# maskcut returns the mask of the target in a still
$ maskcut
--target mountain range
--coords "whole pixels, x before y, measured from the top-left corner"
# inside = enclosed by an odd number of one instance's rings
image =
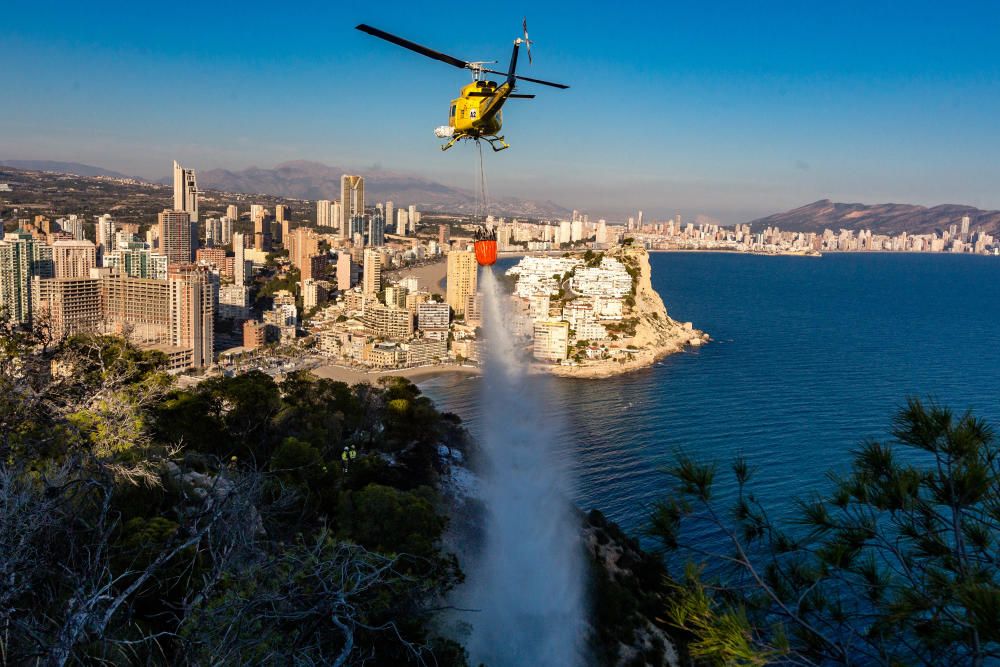
[[[103,176],[115,178],[134,178],[117,172],[90,165],[72,162],[68,162],[44,160],[0,160],[0,166],[26,170],[72,174],[88,177]]]
[[[950,225],[960,225],[963,216],[969,216],[971,231],[981,230],[996,235],[1000,230],[1000,211],[983,210],[965,205],[945,204],[932,207],[893,203],[868,205],[859,203],[835,203],[828,199],[823,199],[801,207],[754,220],[750,223],[756,231],[771,225],[785,230],[821,232],[825,229],[836,231],[842,229],[855,230],[869,229],[876,233],[894,235],[902,232],[913,233],[929,233],[948,229]]]
[[[310,161],[293,161],[283,163],[269,169],[253,167],[238,171],[219,169],[197,171],[199,188],[250,194],[257,193],[304,199],[339,199],[341,176],[346,173],[362,175],[365,179],[365,197],[367,204],[379,201],[393,201],[398,207],[413,204],[425,211],[471,213],[475,211],[475,193],[471,190],[452,187],[415,175],[384,170],[361,170],[332,166]],[[564,218],[571,212],[552,202],[506,197],[491,201],[491,212],[500,215],[539,218]],[[171,183],[172,178],[163,178],[160,183]]]

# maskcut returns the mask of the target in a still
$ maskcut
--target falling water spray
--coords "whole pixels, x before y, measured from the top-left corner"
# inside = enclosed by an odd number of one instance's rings
[[[579,533],[579,520],[569,499],[568,473],[553,452],[563,430],[546,397],[545,383],[534,377],[529,382],[508,327],[507,300],[503,298],[491,268],[481,272],[486,336],[485,372],[481,385],[483,408],[482,446],[484,458],[483,500],[486,506],[485,542],[481,558],[468,572],[467,602],[479,610],[470,618],[472,629],[468,644],[473,664],[485,663],[491,667],[514,665],[578,665],[583,662],[584,614],[583,556]]]

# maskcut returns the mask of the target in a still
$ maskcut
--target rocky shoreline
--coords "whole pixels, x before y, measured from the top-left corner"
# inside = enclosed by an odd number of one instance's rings
[[[636,319],[635,335],[623,341],[623,346],[628,352],[628,358],[583,361],[568,365],[535,365],[531,370],[561,377],[593,379],[605,378],[623,374],[649,367],[666,356],[703,345],[711,340],[708,334],[695,328],[691,322],[683,323],[671,318],[661,297],[652,286],[649,254],[641,245],[620,246],[607,254],[636,269],[638,273],[633,277],[634,291],[634,303],[625,316]]]

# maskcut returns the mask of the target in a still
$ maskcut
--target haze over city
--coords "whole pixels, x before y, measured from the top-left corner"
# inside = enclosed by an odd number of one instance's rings
[[[820,8],[789,3],[732,3],[639,8],[608,15],[606,5],[497,7],[470,29],[455,30],[455,11],[436,5],[397,2],[275,5],[251,1],[234,7],[202,6],[190,15],[167,6],[51,4],[14,1],[4,6],[5,84],[19,94],[3,106],[0,159],[48,159],[86,163],[150,179],[163,179],[172,158],[202,170],[273,166],[285,160],[307,159],[358,170],[374,167],[423,175],[450,185],[472,188],[470,155],[438,152],[432,129],[444,122],[448,103],[468,76],[387,44],[374,44],[352,27],[364,20],[460,58],[505,60],[524,13],[530,21],[535,63],[524,74],[570,81],[570,91],[537,90],[536,100],[511,102],[504,130],[516,150],[491,161],[491,187],[496,195],[544,199],[618,219],[640,208],[653,217],[706,214],[730,225],[820,199],[921,204],[957,203],[999,209],[996,118],[1000,108],[1000,65],[993,52],[1000,10],[986,3],[841,3]]]

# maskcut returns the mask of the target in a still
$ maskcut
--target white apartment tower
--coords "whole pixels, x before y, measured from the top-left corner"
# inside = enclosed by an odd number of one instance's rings
[[[376,294],[382,289],[382,259],[381,252],[373,249],[365,249],[363,257],[363,294],[368,295]]]
[[[330,227],[334,226],[334,222],[331,217],[332,211],[332,203],[328,200],[317,200],[317,227]]]
[[[234,252],[234,284],[241,286],[246,286],[251,270],[248,266],[249,262],[246,259],[244,234],[237,232],[232,234],[232,245]]]
[[[174,210],[189,212],[190,222],[198,222],[198,192],[194,170],[182,168],[175,160],[173,164],[174,196]]]
[[[115,250],[114,242],[115,236],[115,224],[109,214],[104,214],[98,217],[96,225],[96,247],[98,256],[102,256]]]

